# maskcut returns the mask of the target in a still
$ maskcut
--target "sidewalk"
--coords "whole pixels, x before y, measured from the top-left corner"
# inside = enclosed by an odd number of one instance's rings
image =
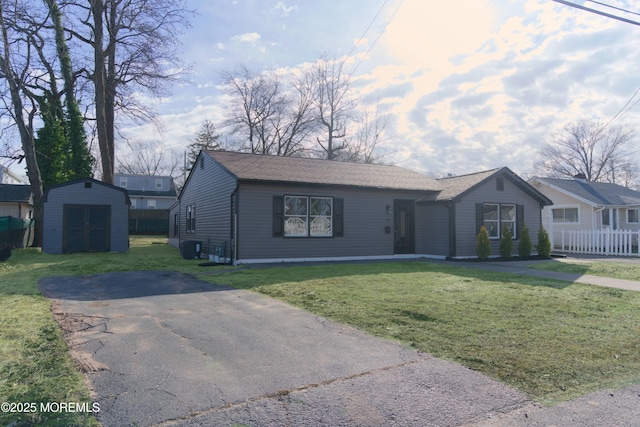
[[[591,275],[584,275],[532,269],[531,266],[538,263],[549,262],[541,260],[533,260],[531,261],[473,262],[455,262],[456,265],[464,266],[470,268],[475,268],[489,271],[511,273],[558,280],[608,287],[640,292],[640,281],[634,281]],[[562,260],[556,260],[556,262],[563,262],[584,261],[584,258],[579,259],[567,258]]]

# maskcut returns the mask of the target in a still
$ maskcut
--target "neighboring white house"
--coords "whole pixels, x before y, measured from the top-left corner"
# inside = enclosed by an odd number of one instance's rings
[[[6,167],[0,164],[0,184],[9,184],[22,185],[25,183],[21,180],[19,176]]]
[[[553,205],[544,207],[542,211],[542,224],[549,233],[556,247],[561,240],[563,231],[568,232],[574,232],[578,230],[640,230],[640,192],[612,183],[590,182],[580,177],[568,179],[534,177],[528,182],[546,196],[553,201]]]

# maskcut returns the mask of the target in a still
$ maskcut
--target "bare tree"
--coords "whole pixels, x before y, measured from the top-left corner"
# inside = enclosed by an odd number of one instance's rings
[[[314,118],[312,114],[312,87],[307,75],[297,76],[292,86],[285,86],[275,72],[266,72],[255,74],[242,66],[237,72],[224,72],[223,77],[226,92],[230,100],[228,111],[230,116],[224,121],[224,126],[229,128],[231,133],[240,139],[241,148],[257,154],[270,154],[282,156],[299,155],[304,149],[303,143],[310,132]]]
[[[41,176],[36,157],[36,153],[34,133],[34,122],[37,112],[37,104],[28,88],[33,85],[34,77],[33,73],[34,63],[28,41],[29,35],[39,29],[18,22],[22,17],[27,16],[27,5],[17,1],[10,4],[4,1],[0,1],[0,32],[2,39],[2,45],[0,53],[0,78],[6,85],[1,94],[6,113],[17,127],[27,167],[27,175],[31,184],[34,201],[34,216],[37,225],[41,228],[43,188]],[[41,232],[36,234],[41,237]]]
[[[92,0],[88,2],[76,0],[68,3],[66,9],[70,16],[77,16],[79,22],[67,29],[73,37],[88,46],[93,55],[87,66],[87,74],[93,83],[95,117],[102,167],[102,180],[112,183],[115,161],[115,140],[116,112],[120,111],[137,120],[147,120],[155,117],[150,107],[137,104],[133,92],[142,89],[155,96],[166,95],[171,84],[181,76],[183,69],[178,61],[177,49],[180,30],[188,25],[187,17],[191,14],[184,6],[184,0]]]
[[[344,68],[344,62],[336,59],[329,59],[325,56],[318,61],[315,68],[315,97],[314,101],[322,128],[322,135],[316,138],[322,150],[323,157],[329,160],[336,160],[342,150],[346,149],[349,144],[348,126],[353,119],[354,111],[357,105],[350,92],[350,79]]]
[[[540,160],[535,163],[535,168],[553,176],[570,177],[582,174],[588,181],[621,182],[621,180],[636,180],[628,173],[633,173],[634,167],[629,159],[631,154],[635,153],[633,146],[633,133],[618,126],[606,127],[599,123],[581,121],[569,125],[550,143],[543,145],[539,154]]]
[[[174,176],[179,172],[180,156],[173,152],[161,147],[156,143],[151,141],[137,142],[128,141],[127,144],[132,155],[120,157],[117,169],[118,173],[122,173],[138,175],[165,176]]]
[[[378,153],[377,149],[380,143],[386,142],[386,130],[389,120],[389,115],[382,113],[379,107],[374,111],[369,111],[365,110],[361,115],[358,121],[359,126],[353,143],[347,149],[351,156],[349,161],[372,164],[380,162],[383,156]]]

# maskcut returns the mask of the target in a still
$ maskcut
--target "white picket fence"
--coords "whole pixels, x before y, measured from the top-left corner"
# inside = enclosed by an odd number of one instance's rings
[[[628,256],[640,256],[638,249],[638,243],[640,235],[640,231],[623,230],[597,229],[595,230],[556,230],[554,234],[554,240],[553,245],[554,249],[569,253],[601,255]]]

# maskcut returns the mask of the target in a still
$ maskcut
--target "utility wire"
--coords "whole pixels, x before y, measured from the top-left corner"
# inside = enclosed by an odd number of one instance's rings
[[[616,10],[635,15],[640,16],[640,13],[634,12],[626,9],[611,5],[601,2],[594,0],[585,0],[602,6],[603,6],[611,8]]]
[[[627,23],[635,25],[640,26],[640,22],[635,21],[615,15],[604,12],[577,4],[568,1],[562,0],[552,0],[552,1],[582,10],[586,11]]]
[[[356,66],[352,70],[350,74],[353,75],[357,69],[364,59],[370,52],[380,38],[385,32],[387,28],[399,10],[405,0],[400,0],[398,5],[390,17],[385,24],[385,25],[376,38],[365,53],[360,59]]]
[[[358,40],[353,46],[350,52],[347,54],[346,58],[349,58],[355,49],[360,43],[375,21],[385,6],[388,1],[389,0],[384,0],[384,1],[371,21],[367,27]]]
[[[607,127],[616,120],[621,117],[629,111],[634,107],[640,102],[640,98],[634,102],[631,106],[627,108],[629,105],[640,91],[640,86],[629,99],[623,107],[604,125],[602,129],[604,129]]]

